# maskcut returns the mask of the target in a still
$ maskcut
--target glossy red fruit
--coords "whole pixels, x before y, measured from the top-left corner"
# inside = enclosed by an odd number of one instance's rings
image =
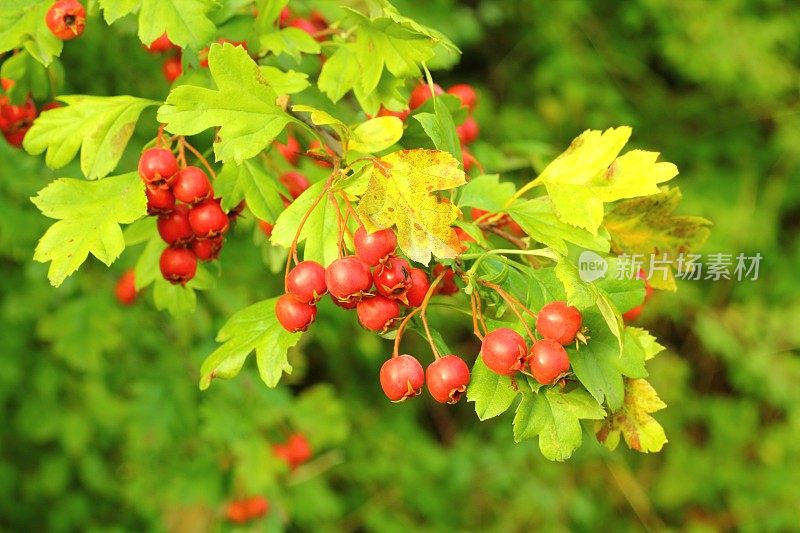
[[[3,137],[4,137],[8,144],[16,148],[22,147],[23,141],[25,136],[30,128],[30,126],[26,126],[21,128],[17,128],[13,130],[2,130]]]
[[[161,53],[166,52],[176,46],[169,40],[167,33],[166,32],[163,34],[148,45],[145,45],[146,50],[151,53]]]
[[[81,35],[85,29],[86,17],[85,9],[79,1],[75,0],[59,0],[52,4],[45,16],[46,25],[55,36],[62,40],[71,40]]]
[[[400,308],[397,301],[378,295],[361,299],[357,306],[357,313],[360,324],[368,330],[379,332],[384,332],[388,331],[399,317],[400,313]]]
[[[334,304],[343,309],[348,310],[352,310],[357,308],[359,301],[355,299],[351,300],[340,300],[332,296],[330,297]]]
[[[458,293],[459,289],[455,282],[455,272],[449,267],[440,264],[434,265],[433,274],[434,278],[439,276],[444,271],[444,276],[435,289],[435,294],[446,295],[452,295]]]
[[[195,234],[192,229],[189,218],[190,215],[188,206],[178,205],[174,205],[174,208],[170,211],[160,215],[157,224],[159,234],[166,243],[171,246],[179,246],[188,243],[195,238]]]
[[[356,256],[370,266],[376,266],[382,260],[396,251],[397,243],[396,233],[390,228],[376,231],[372,233],[368,233],[364,227],[360,226],[356,231],[354,235],[354,244]]]
[[[564,301],[555,301],[547,304],[539,311],[536,321],[536,329],[544,338],[551,339],[563,345],[568,345],[574,342],[577,335],[581,328],[582,322],[582,315],[575,307],[569,306]]]
[[[421,81],[412,91],[409,102],[410,109],[413,110],[421,106],[435,94],[437,96],[445,93],[439,84],[433,84],[433,88],[434,92],[432,93],[428,84],[424,81]]]
[[[137,292],[135,286],[135,273],[132,269],[125,272],[119,279],[115,288],[115,294],[117,301],[123,305],[131,305],[137,299]]]
[[[372,276],[368,265],[356,256],[347,256],[334,261],[326,268],[325,279],[328,290],[334,298],[347,301],[360,300],[372,285]]]
[[[224,243],[224,236],[219,236],[207,239],[194,239],[191,243],[191,248],[199,260],[206,261],[217,259]]]
[[[488,368],[496,373],[503,375],[511,375],[523,369],[528,355],[528,349],[523,337],[513,330],[508,328],[498,328],[486,334],[482,342],[481,357]]]
[[[171,83],[180,77],[182,73],[182,62],[180,56],[173,56],[165,59],[162,65],[162,72],[166,80]]]
[[[324,150],[325,154],[329,157],[334,157],[334,152],[327,146],[323,147],[319,140],[314,140],[309,143],[307,151],[319,156],[320,155],[320,151]],[[332,167],[332,163],[321,159],[312,158],[312,161],[317,165],[326,168]]]
[[[379,294],[386,297],[406,302],[406,294],[411,285],[410,266],[406,260],[395,256],[389,256],[389,258],[375,268],[373,272],[373,281],[376,289]]]
[[[199,238],[208,238],[223,234],[228,230],[230,222],[228,216],[221,207],[218,199],[208,199],[189,209],[189,222],[194,233]]]
[[[169,247],[165,249],[160,258],[160,269],[164,278],[174,284],[184,284],[193,278],[196,273],[197,261],[195,254],[190,249]]]
[[[147,200],[147,211],[149,215],[163,214],[171,212],[175,206],[175,197],[170,188],[150,185],[146,185],[145,189]]]
[[[169,185],[174,181],[175,177],[179,170],[177,160],[170,150],[159,148],[152,148],[143,152],[139,159],[138,170],[140,178],[147,184],[158,184],[165,183]]]
[[[466,106],[472,113],[477,103],[477,94],[470,84],[457,84],[448,88],[446,92],[459,98],[463,106]]]
[[[380,383],[384,393],[391,401],[396,402],[403,401],[420,393],[425,380],[425,376],[423,368],[417,359],[409,355],[401,355],[387,360],[382,366],[380,370]]]
[[[305,303],[298,300],[291,294],[283,294],[276,303],[275,312],[278,320],[286,330],[292,332],[305,331],[314,320],[317,312],[316,306]]]
[[[629,322],[636,320],[640,316],[643,311],[644,306],[643,304],[633,308],[622,314],[624,321]]]
[[[294,171],[290,171],[283,174],[279,177],[279,181],[285,186],[292,198],[296,199],[306,190],[310,187],[310,183],[307,177],[299,172]]]
[[[274,145],[290,165],[297,166],[302,151],[299,141],[293,135],[288,134],[286,144],[275,141]]]
[[[271,237],[274,226],[274,225],[266,221],[262,220],[258,220],[258,225],[259,227],[266,237]]]
[[[293,467],[297,467],[311,459],[313,454],[311,446],[306,437],[301,433],[293,433],[287,440],[286,445],[288,448]]]
[[[437,402],[453,404],[457,403],[466,390],[470,380],[470,371],[463,359],[453,355],[447,355],[438,359],[429,365],[426,370],[426,384],[431,395]]]
[[[213,196],[213,190],[210,182],[205,172],[199,168],[194,166],[188,166],[179,171],[172,186],[172,190],[176,199],[187,204],[193,205]]]
[[[468,116],[463,123],[456,127],[457,134],[462,144],[471,144],[478,138],[480,130],[478,123],[472,116]]]
[[[570,361],[567,353],[564,347],[559,343],[551,339],[542,339],[533,344],[528,360],[532,374],[537,381],[542,384],[550,384],[554,382],[563,374],[569,371]]]
[[[29,96],[24,103],[20,105],[12,105],[8,104],[7,97],[0,97],[0,119],[4,128],[10,128],[14,126],[20,126],[29,125],[37,116],[37,110],[34,102]]]
[[[327,292],[327,288],[325,280],[325,270],[322,265],[314,261],[302,261],[295,266],[289,273],[286,280],[287,292],[291,294],[301,302],[309,303],[313,303],[317,301]]]
[[[232,523],[237,524],[245,524],[249,519],[249,515],[247,507],[243,501],[236,500],[228,503],[226,507],[225,514],[226,518]]]
[[[411,283],[406,293],[406,302],[409,307],[419,307],[422,303],[426,294],[429,289],[430,285],[427,274],[423,270],[416,268],[412,268],[409,272],[411,280]]]
[[[382,106],[379,111],[377,115],[379,117],[389,116],[393,116],[398,118],[404,122],[410,113],[410,109],[406,109],[402,111],[392,111]]]
[[[256,519],[268,514],[270,507],[269,502],[264,496],[253,496],[243,500],[242,504],[245,508],[248,519]]]

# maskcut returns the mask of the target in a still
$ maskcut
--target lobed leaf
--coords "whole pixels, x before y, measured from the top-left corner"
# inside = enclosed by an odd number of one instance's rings
[[[643,379],[626,379],[624,404],[620,410],[611,414],[605,422],[601,425],[597,435],[598,440],[612,450],[617,447],[621,434],[629,448],[643,453],[656,452],[660,451],[667,440],[663,427],[650,415],[666,407],[665,403],[660,399],[650,383]]]

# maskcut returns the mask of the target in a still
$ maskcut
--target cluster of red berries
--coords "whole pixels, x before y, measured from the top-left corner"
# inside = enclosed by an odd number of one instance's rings
[[[290,469],[294,470],[311,459],[313,454],[311,446],[306,437],[301,433],[292,433],[285,442],[273,445],[272,450],[274,455],[286,462]]]
[[[329,293],[335,304],[345,309],[355,309],[361,325],[369,330],[383,333],[394,327],[401,315],[401,303],[409,307],[418,307],[422,302],[430,286],[427,274],[420,269],[411,267],[406,260],[396,255],[397,239],[393,230],[386,229],[368,233],[362,226],[354,233],[355,255],[347,256],[335,260],[326,268],[313,261],[302,261],[289,272],[286,281],[286,294],[280,297],[276,305],[276,315],[283,327],[291,332],[305,331],[316,317],[316,303],[325,293]]]
[[[423,384],[427,385],[430,394],[437,402],[452,404],[457,403],[466,390],[470,380],[470,371],[464,360],[457,356],[452,354],[436,358],[425,370],[417,359],[410,355],[405,354],[390,358],[382,366],[380,372],[380,382],[384,393],[392,402],[399,402],[420,394]]]
[[[636,320],[641,314],[644,308],[645,303],[649,301],[653,293],[653,289],[649,282],[648,276],[642,268],[637,274],[637,278],[643,280],[645,284],[645,298],[643,303],[633,308],[622,314],[623,319],[628,322]]]
[[[58,39],[65,40],[71,40],[80,36],[83,32],[85,28],[86,18],[86,11],[82,4],[77,0],[58,0],[51,5],[46,14],[45,19],[46,24],[49,29]]]
[[[188,166],[180,169],[176,158],[170,150],[163,148],[151,148],[142,153],[138,166],[138,172],[146,187],[148,214],[158,216],[157,228],[160,236],[168,245],[160,257],[161,274],[170,282],[184,284],[195,276],[198,259],[206,261],[216,259],[224,243],[224,235],[230,224],[229,215],[222,209],[219,199],[214,198],[212,186],[205,172],[198,167]]]
[[[245,498],[230,501],[227,506],[225,512],[226,517],[231,523],[238,524],[244,524],[248,522],[264,516],[269,512],[270,508],[269,500],[262,496],[253,496]]]
[[[541,384],[553,384],[570,370],[570,359],[564,347],[574,343],[581,333],[582,315],[578,310],[562,301],[556,301],[547,304],[541,309],[536,318],[536,329],[543,338],[534,342],[529,350],[522,336],[510,328],[499,328],[487,333],[482,342],[481,353],[484,362],[489,369],[500,375],[512,375],[529,367],[531,375]]]
[[[27,132],[30,128],[34,120],[38,115],[36,104],[29,96],[24,103],[20,105],[11,105],[7,96],[3,95],[0,98],[0,131],[8,143],[15,147],[20,147]],[[12,88],[15,82],[9,79],[4,78],[0,80],[3,91],[6,92]]]

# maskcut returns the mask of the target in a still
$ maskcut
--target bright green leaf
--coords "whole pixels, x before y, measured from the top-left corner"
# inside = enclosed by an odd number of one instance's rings
[[[246,200],[248,208],[257,218],[273,223],[284,209],[284,205],[281,196],[284,190],[273,176],[267,172],[263,166],[254,160],[248,160],[239,165],[232,162],[225,164],[214,182],[215,193],[222,198],[222,207],[227,211],[239,204],[242,200]]]
[[[516,189],[513,183],[509,182],[501,182],[497,174],[482,175],[472,179],[461,189],[457,204],[460,207],[473,207],[485,210],[491,212],[497,212],[502,211],[507,200],[515,193]]]
[[[583,324],[588,327],[589,343],[580,345],[579,350],[568,346],[568,351],[573,370],[580,381],[599,403],[606,401],[612,410],[618,409],[622,405],[624,393],[624,387],[622,375],[618,367],[618,363],[620,352],[620,345],[618,340],[610,330],[600,311],[593,309],[583,311]]]
[[[499,415],[508,410],[518,393],[517,388],[508,376],[502,376],[488,369],[482,359],[478,356],[472,370],[467,395],[468,401],[475,403],[475,410],[480,420],[486,420]]]
[[[38,61],[46,66],[50,64],[56,56],[60,55],[63,45],[63,41],[59,39],[52,33],[44,22],[46,14],[53,2],[49,0],[3,0],[0,10],[0,53],[23,47]]]
[[[260,44],[263,51],[271,52],[276,55],[285,54],[291,57],[297,61],[301,60],[301,54],[317,54],[321,52],[320,44],[310,35],[304,31],[293,27],[288,27],[269,33],[260,35]]]

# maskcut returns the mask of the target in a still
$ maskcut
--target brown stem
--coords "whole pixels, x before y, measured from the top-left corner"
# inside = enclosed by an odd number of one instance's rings
[[[436,288],[445,275],[443,271],[431,284],[422,301],[419,307],[410,312],[399,325],[395,339],[392,357],[399,357],[399,348],[402,336],[407,325],[410,320],[415,314],[426,311],[429,302]],[[438,359],[438,352],[435,347],[432,337],[430,334],[426,319],[423,317],[423,322],[428,339],[435,357]]]
[[[209,174],[212,179],[216,179],[216,174],[212,167],[204,156],[182,137],[179,140],[181,145],[186,147],[201,163],[205,167]]]
[[[503,230],[496,226],[492,225],[480,225],[481,229],[488,231],[497,235],[513,244],[518,248],[523,249],[527,249],[526,243],[521,239]]]
[[[511,310],[517,317],[522,324],[532,342],[536,342],[537,338],[527,324],[524,318],[517,308],[518,305],[523,311],[531,314],[535,319],[536,315],[522,303],[499,286],[493,283],[478,279],[478,282],[485,286],[495,290],[508,305]]]
[[[475,292],[474,290],[470,297],[471,309],[472,313],[473,331],[474,335],[482,342],[484,337],[480,330],[477,317],[478,315],[475,298]]]

